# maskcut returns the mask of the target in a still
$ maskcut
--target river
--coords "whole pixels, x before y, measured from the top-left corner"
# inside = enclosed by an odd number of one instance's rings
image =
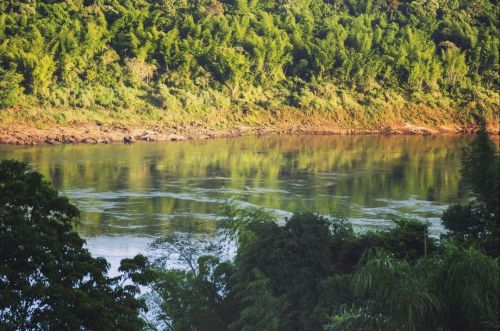
[[[190,222],[199,221],[208,232],[214,229],[221,205],[230,198],[242,206],[256,206],[268,208],[280,218],[284,218],[294,211],[313,211],[325,215],[340,215],[348,217],[358,230],[387,227],[395,217],[407,217],[430,222],[431,234],[438,235],[442,230],[439,217],[449,204],[467,201],[467,193],[460,187],[460,162],[461,148],[472,138],[465,136],[265,136],[193,141],[100,145],[0,146],[0,159],[15,159],[27,162],[50,179],[56,187],[81,209],[81,222],[76,229],[86,240],[92,254],[107,258],[115,269],[121,258],[144,252],[153,238],[172,231],[183,231]]]

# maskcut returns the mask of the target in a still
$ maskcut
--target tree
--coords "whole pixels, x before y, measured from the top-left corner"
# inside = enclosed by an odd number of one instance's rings
[[[136,58],[126,59],[125,62],[131,78],[130,81],[133,85],[148,84],[153,74],[155,69],[154,65],[143,63],[145,62]]]
[[[465,55],[461,53],[459,48],[454,47],[443,50],[442,59],[444,64],[444,68],[445,78],[448,85],[453,89],[454,89],[463,85],[463,80],[468,72],[468,68],[466,64]]]
[[[488,211],[497,217],[500,217],[500,160],[498,152],[495,145],[484,128],[482,128],[472,143],[463,150],[461,175],[467,186],[472,189],[474,193],[478,196],[480,202],[484,203]]]
[[[446,241],[441,245],[440,250],[430,257],[421,258],[414,263],[398,259],[388,252],[378,251],[368,254],[354,275],[352,285],[355,295],[350,298],[350,305],[346,305],[333,315],[327,325],[329,330],[429,330],[498,330],[500,323],[498,314],[500,289],[498,260],[488,256],[474,248],[462,249],[452,242]]]
[[[149,298],[157,304],[156,322],[163,322],[156,328],[170,330],[321,330],[466,330],[497,330],[499,323],[497,314],[500,290],[498,259],[489,256],[475,248],[464,248],[452,241],[437,243],[427,237],[427,224],[414,221],[397,221],[393,229],[357,234],[347,220],[326,218],[310,213],[296,213],[281,226],[275,223],[269,215],[254,208],[244,211],[231,204],[226,204],[221,240],[236,240],[237,252],[233,261],[223,261],[215,256],[199,256],[195,267],[193,260],[206,248],[208,252],[217,253],[202,235],[200,244],[185,241],[193,235],[168,236],[154,244],[156,258],[150,264],[143,256],[122,262],[122,269],[135,281],[142,285],[150,286],[153,295]],[[169,265],[165,261],[177,262],[183,261],[185,268]]]
[[[331,272],[330,245],[330,220],[326,218],[310,213],[296,214],[292,216],[282,228],[271,222],[249,224],[248,230],[255,232],[254,240],[244,245],[239,247],[235,261],[238,271],[236,275],[239,288],[244,289],[257,280],[254,275],[261,275],[269,279],[269,289],[273,295],[286,301],[286,309],[280,318],[283,328],[289,330],[315,330],[320,326],[310,315],[317,302],[320,279],[324,278]],[[261,270],[257,274],[254,269]]]
[[[487,223],[487,212],[484,208],[478,207],[473,204],[469,204],[464,206],[460,205],[453,205],[447,208],[447,209],[442,216],[442,222],[446,229],[450,231],[449,236],[454,238],[461,242],[469,241],[473,241],[478,239],[485,234]]]
[[[79,216],[79,210],[56,191],[43,177],[40,173],[30,170],[26,164],[15,161],[2,161],[0,165],[0,329],[13,330],[76,330],[80,329],[103,330],[139,330],[143,324],[137,313],[144,308],[142,301],[135,299],[139,289],[133,285],[122,286],[122,277],[108,278],[107,273],[109,266],[104,258],[93,258],[84,246],[85,242],[74,230]]]
[[[464,105],[474,108],[478,106],[489,112],[488,120],[498,120],[496,91],[500,85],[498,47],[500,38],[494,2],[488,0],[466,1],[417,0],[413,1],[387,0],[282,0],[278,1],[236,0],[149,0],[117,1],[91,0],[27,1],[3,0],[0,4],[0,70],[13,70],[22,75],[26,102],[33,106],[44,104],[77,106],[89,108],[126,106],[128,111],[162,106],[153,90],[161,84],[179,89],[169,107],[194,112],[186,95],[196,96],[202,109],[239,109],[258,110],[293,107],[307,111],[313,108],[327,112],[322,116],[335,118],[367,126],[379,126],[380,120],[405,121],[423,118],[409,110],[422,107],[436,109],[436,115],[427,122],[438,124],[442,119],[440,109],[453,108],[459,116]],[[342,98],[341,105],[328,96],[310,92],[325,86],[335,86],[334,94]],[[220,102],[220,95],[228,96],[228,104]],[[398,118],[389,118],[395,108]],[[344,117],[343,112],[354,112]]]
[[[238,319],[229,326],[229,330],[251,330],[274,331],[283,330],[285,327],[282,321],[282,317],[286,312],[286,301],[284,298],[276,297],[272,292],[269,286],[269,279],[264,276],[261,271],[255,269],[253,273],[255,278],[239,291],[236,298],[240,302],[241,310],[239,313]]]
[[[12,70],[4,71],[0,70],[0,109],[5,108],[10,108],[15,106],[22,92],[20,85],[23,76],[19,74]]]
[[[148,284],[152,291],[151,296],[160,302],[159,307],[161,313],[156,316],[156,320],[152,323],[162,326],[169,330],[198,330],[202,331],[225,330],[227,324],[225,320],[227,307],[224,305],[226,278],[231,271],[229,263],[220,262],[216,257],[203,256],[198,259],[198,271],[175,269],[156,269],[156,275]]]
[[[472,191],[478,200],[465,206],[455,205],[449,207],[442,216],[443,224],[449,232],[446,236],[454,238],[463,243],[478,245],[492,255],[497,257],[500,253],[500,159],[494,144],[490,139],[486,131],[482,129],[477,136],[463,151],[461,175],[464,182]]]

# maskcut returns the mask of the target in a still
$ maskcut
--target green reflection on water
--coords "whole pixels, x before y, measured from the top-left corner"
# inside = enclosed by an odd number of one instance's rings
[[[380,224],[381,220],[400,215],[414,215],[435,220],[447,204],[463,200],[467,197],[459,193],[460,148],[471,138],[454,136],[271,136],[199,141],[140,143],[129,145],[69,145],[24,147],[0,146],[0,159],[12,158],[26,161],[44,174],[82,210],[82,222],[78,230],[82,236],[122,235],[157,235],[162,232],[182,229],[190,220],[204,220],[208,231],[214,226],[214,219],[222,200],[232,198],[242,203],[272,208],[282,215],[286,212],[310,210],[323,214],[342,213],[367,226]]]

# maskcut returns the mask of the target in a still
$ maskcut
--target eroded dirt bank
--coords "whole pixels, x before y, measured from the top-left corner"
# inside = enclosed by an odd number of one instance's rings
[[[427,127],[408,124],[382,127],[378,129],[353,129],[337,128],[323,124],[321,125],[305,124],[275,125],[262,127],[236,126],[231,129],[224,130],[208,127],[200,123],[194,123],[165,127],[156,127],[152,126],[139,128],[134,128],[118,125],[81,124],[70,126],[39,128],[25,124],[10,123],[0,123],[0,144],[28,145],[45,144],[62,144],[85,143],[93,144],[100,143],[116,143],[140,141],[174,141],[190,139],[206,139],[224,137],[236,137],[246,135],[291,134],[315,134],[320,135],[351,134],[415,134],[472,133],[478,129],[474,127],[445,126],[439,127]],[[499,131],[498,126],[488,126],[488,132],[498,135]]]

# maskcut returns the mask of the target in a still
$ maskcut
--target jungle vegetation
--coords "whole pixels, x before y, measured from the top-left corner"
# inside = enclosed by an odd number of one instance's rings
[[[393,121],[411,121],[438,124],[445,122],[474,123],[476,118],[498,120],[499,54],[498,6],[496,0],[278,0],[124,0],[3,0],[0,4],[0,108],[13,110],[0,112],[0,118],[61,123],[90,120],[149,120],[164,121],[174,114],[185,114],[193,118],[210,114],[230,121],[263,113],[278,116],[281,111],[293,109],[303,113],[317,113],[340,124],[368,126]]]

